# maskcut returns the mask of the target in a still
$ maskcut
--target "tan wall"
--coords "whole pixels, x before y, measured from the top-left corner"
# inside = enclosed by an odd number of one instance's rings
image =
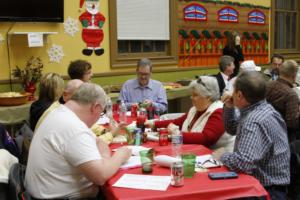
[[[77,59],[85,59],[92,63],[94,73],[99,73],[117,71],[110,68],[109,41],[109,29],[108,0],[100,0],[100,11],[106,18],[106,22],[103,28],[104,32],[104,40],[101,46],[105,49],[105,53],[101,56],[97,56],[93,55],[89,57],[82,55],[81,51],[85,46],[84,42],[81,39],[81,34],[80,30],[74,37],[72,37],[64,33],[63,23],[0,23],[0,33],[4,37],[4,41],[0,43],[0,80],[8,80],[10,72],[9,65],[9,59],[10,61],[10,65],[13,69],[16,65],[20,66],[24,66],[26,61],[32,56],[37,56],[41,57],[44,63],[44,72],[56,72],[62,75],[66,75],[67,67],[70,61]],[[11,35],[10,44],[8,48],[7,44],[8,42],[7,37],[8,31],[11,27],[9,33],[21,31],[26,31],[30,32],[39,31],[44,31],[59,32],[55,35],[49,35],[47,38],[47,42],[44,47],[32,48],[28,48],[26,35]],[[63,46],[65,56],[63,58],[62,63],[50,63],[47,53],[47,49],[53,45],[51,44],[55,44]],[[79,0],[65,0],[65,20],[69,16],[78,20],[78,18],[84,9],[80,10],[79,7]],[[239,0],[243,3],[248,3],[266,6],[270,6],[270,0]],[[9,48],[10,56],[8,56],[8,50]]]
[[[0,23],[0,32],[6,41],[0,43],[0,80],[7,79],[9,78],[9,67],[7,51],[7,30],[11,27],[10,33],[24,31],[59,32],[55,35],[49,35],[47,38],[47,42],[44,47],[28,48],[27,39],[27,35],[12,35],[10,41],[10,46],[9,44],[11,66],[14,67],[17,65],[24,66],[27,60],[32,56],[40,56],[44,63],[44,72],[56,72],[63,75],[66,75],[67,67],[70,61],[77,59],[85,59],[92,63],[94,73],[98,73],[110,71],[109,52],[109,27],[108,4],[108,0],[100,0],[100,12],[107,18],[103,28],[104,32],[104,40],[101,46],[106,50],[103,56],[97,56],[93,55],[89,57],[83,55],[81,52],[85,45],[81,38],[81,26],[79,23],[80,30],[74,37],[70,36],[64,32],[64,27],[62,23]],[[77,20],[84,9],[79,10],[79,0],[65,0],[65,21],[69,16]],[[63,46],[65,56],[63,58],[61,63],[50,63],[47,51],[53,44],[59,45]]]

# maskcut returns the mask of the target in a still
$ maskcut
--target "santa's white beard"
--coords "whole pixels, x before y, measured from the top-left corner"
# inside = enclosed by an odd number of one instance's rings
[[[97,4],[93,4],[95,5],[93,9],[93,6],[91,5],[86,5],[86,9],[89,13],[93,14],[97,14],[99,11],[99,5]]]

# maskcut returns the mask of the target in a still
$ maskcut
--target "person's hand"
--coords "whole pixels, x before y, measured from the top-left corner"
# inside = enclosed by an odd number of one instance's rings
[[[155,126],[155,120],[146,120],[144,124],[146,127],[150,128],[154,128]]]
[[[234,104],[233,103],[232,92],[226,91],[225,91],[222,96],[221,99],[221,100],[225,105],[225,106],[229,108],[233,108]]]
[[[111,151],[109,147],[102,139],[97,137],[96,140],[96,142],[100,155],[105,158],[110,158],[111,156]]]
[[[212,155],[214,159],[219,161],[221,157],[226,151],[224,147],[223,147],[216,149],[212,154]]]
[[[145,99],[143,102],[143,104],[150,105],[152,105],[152,100],[148,99]]]
[[[116,154],[120,154],[122,159],[123,159],[123,162],[121,163],[124,163],[130,158],[132,154],[132,150],[126,147],[127,146],[123,146],[119,148],[118,148],[116,152]]]
[[[110,126],[110,131],[114,137],[115,136],[117,135],[121,132],[119,131],[123,129],[126,127],[126,123],[121,122],[119,123],[111,123]]]
[[[177,128],[179,131],[179,127],[176,125],[172,123],[170,123],[167,128],[169,132],[169,133],[173,134]]]

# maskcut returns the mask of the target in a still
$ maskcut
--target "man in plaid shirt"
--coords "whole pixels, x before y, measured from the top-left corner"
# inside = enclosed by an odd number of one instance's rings
[[[265,101],[266,89],[266,84],[262,75],[257,72],[245,72],[237,77],[234,87],[234,94],[224,94],[222,98],[224,102],[224,109],[223,116],[225,129],[229,134],[236,135],[236,139],[233,153],[224,153],[221,149],[214,152],[215,159],[219,159],[231,170],[248,174],[256,177],[269,193],[272,199],[280,200],[285,199],[286,191],[286,187],[290,182],[290,153],[287,135],[287,129],[284,121],[279,113],[269,104]],[[234,105],[238,108],[241,114],[239,118],[235,118]]]

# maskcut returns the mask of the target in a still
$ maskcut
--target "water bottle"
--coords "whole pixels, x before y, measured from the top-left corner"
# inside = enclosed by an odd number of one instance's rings
[[[107,102],[106,109],[106,116],[110,119],[114,118],[113,117],[112,112],[112,102],[110,98],[109,98]]]
[[[136,146],[140,146],[142,142],[142,132],[140,128],[136,128],[134,132],[135,133],[134,144]]]
[[[172,147],[172,155],[177,158],[180,158],[181,154],[181,149],[183,142],[183,137],[181,131],[180,132],[179,128],[176,128],[172,133],[171,137]]]
[[[127,121],[127,117],[126,114],[127,110],[126,105],[122,99],[120,106],[120,110],[119,119],[120,123],[125,123],[126,125]]]

